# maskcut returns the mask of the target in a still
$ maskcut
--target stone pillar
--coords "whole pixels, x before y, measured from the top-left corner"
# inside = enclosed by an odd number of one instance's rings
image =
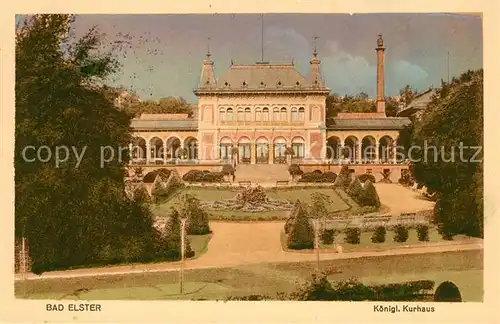
[[[361,161],[362,159],[362,147],[361,142],[358,142],[356,145],[357,154],[355,155],[357,155],[355,160],[357,161]]]
[[[165,140],[163,143],[163,163],[166,164],[167,158],[167,143]]]
[[[274,164],[274,146],[273,144],[269,144],[268,154],[269,156],[269,164]]]
[[[150,164],[151,158],[151,146],[149,142],[147,142],[146,145],[146,164]]]
[[[129,164],[132,164],[133,156],[133,146],[131,142],[129,145]]]
[[[382,35],[378,35],[376,52],[377,50],[377,113],[385,113],[385,108],[384,87],[384,50],[385,52],[384,43],[382,37]]]
[[[393,163],[397,163],[397,147],[396,143],[393,143],[392,148],[393,155],[392,159]]]
[[[378,142],[377,142],[375,146],[375,159],[376,163],[380,163],[379,149],[380,145]]]
[[[251,164],[256,164],[256,151],[257,153],[256,147],[256,143],[250,143],[250,152]]]

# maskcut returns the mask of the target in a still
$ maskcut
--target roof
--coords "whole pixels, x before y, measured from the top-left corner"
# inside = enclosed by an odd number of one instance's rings
[[[385,118],[386,116],[384,112],[375,112],[371,113],[338,113],[336,117],[337,118],[342,119],[346,118],[349,119],[355,119],[353,118],[360,119],[379,118]]]
[[[166,119],[152,118],[150,119],[133,119],[131,123],[132,128],[138,130],[192,130],[198,130],[198,120],[193,118],[187,119]]]
[[[359,130],[363,129],[378,130],[398,130],[411,123],[407,117],[384,117],[382,118],[368,118],[364,119],[356,118],[334,118],[327,121],[327,130],[352,130],[354,129]]]
[[[257,62],[259,63],[248,65],[240,65],[234,64],[218,78],[215,89],[211,87],[198,89],[199,91],[210,90],[220,91],[221,90],[241,91],[254,90],[260,91],[307,90],[329,90],[319,82],[311,82],[306,80],[295,68],[293,63],[273,64],[266,62]]]
[[[401,110],[398,114],[398,116],[406,116],[411,115],[414,111],[423,109],[427,108],[427,107],[432,100],[434,95],[437,93],[437,89],[429,89],[424,92],[423,92],[416,96],[408,106]]]

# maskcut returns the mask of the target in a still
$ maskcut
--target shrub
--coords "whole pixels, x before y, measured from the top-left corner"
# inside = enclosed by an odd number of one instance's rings
[[[444,240],[453,240],[455,233],[451,227],[453,226],[449,225],[446,225],[442,223],[439,223],[437,229],[438,227],[438,232]]]
[[[449,281],[445,281],[438,286],[434,295],[434,301],[437,302],[461,302],[462,300],[461,294],[459,289],[454,283]]]
[[[186,225],[186,233],[193,235],[202,235],[210,233],[210,230],[208,222],[208,213],[200,207],[200,203],[199,199],[194,196],[190,194],[184,194],[181,199],[181,207],[180,213],[185,216],[188,217]]]
[[[136,202],[145,203],[150,202],[151,198],[147,190],[144,185],[140,185],[134,190],[133,197]]]
[[[331,183],[335,182],[336,178],[336,174],[332,172],[320,173],[321,171],[317,170],[314,172],[304,173],[303,173],[301,178],[298,182],[313,183]]]
[[[224,164],[222,168],[222,172],[220,172],[224,175],[230,175],[234,173],[235,171],[232,165],[230,164]]]
[[[291,211],[290,212],[289,216],[286,221],[284,226],[284,230],[287,235],[290,231],[291,227],[292,227],[294,222],[300,208],[299,205],[302,203],[298,200],[297,199],[293,206]]]
[[[383,226],[378,226],[375,230],[371,238],[371,241],[374,243],[381,243],[385,242],[386,234],[386,228]]]
[[[397,224],[399,225],[394,226],[394,241],[402,243],[407,241],[409,235],[408,230],[405,226],[401,225]]]
[[[189,182],[198,182],[202,181],[204,175],[202,171],[198,170],[191,170],[182,176],[182,180]]]
[[[322,243],[328,245],[332,244],[334,242],[335,236],[335,230],[333,229],[324,229],[321,231],[320,238]]]
[[[175,170],[170,173],[170,177],[166,181],[165,185],[162,185],[161,182],[156,182],[155,186],[152,192],[153,199],[156,204],[160,203],[168,200],[177,190],[179,188],[183,186],[183,184],[178,173]]]
[[[307,211],[306,207],[300,202],[297,207],[297,213],[294,220],[287,237],[287,245],[289,249],[312,249],[314,244],[314,230]]]
[[[182,178],[182,180],[189,182],[219,182],[223,180],[224,176],[225,175],[221,172],[212,172],[208,170],[202,170],[204,171],[196,170],[189,170]]]
[[[333,172],[329,171],[323,173],[323,178],[326,180],[323,182],[334,183],[335,181],[337,176],[338,175]]]
[[[168,216],[168,220],[165,228],[166,242],[166,257],[170,260],[177,260],[181,259],[181,222],[179,213],[176,209],[172,208],[170,213]],[[187,236],[185,236],[185,258],[193,257],[195,253],[194,252],[191,247]]]
[[[371,181],[367,180],[364,185],[363,190],[359,198],[358,204],[361,206],[371,206],[380,207],[380,200],[375,187]]]
[[[315,170],[311,173],[320,174],[322,174],[322,171],[320,170]]]
[[[237,195],[236,199],[244,204],[258,204],[265,203],[267,200],[266,193],[263,187],[262,186],[258,186],[256,187],[249,187],[243,188],[241,192]]]
[[[352,227],[350,228],[346,228],[345,231],[345,236],[344,240],[346,243],[353,244],[359,244],[360,242],[360,237],[361,233],[360,228],[356,227]]]
[[[344,189],[348,187],[351,182],[352,178],[351,173],[347,165],[343,165],[340,171],[338,176],[337,176],[335,181],[334,184],[335,187],[344,188]]]
[[[356,177],[351,183],[348,187],[346,191],[349,196],[356,202],[360,204],[361,195],[362,195],[364,189],[359,179]]]
[[[299,165],[297,164],[291,164],[288,169],[289,174],[293,176],[299,176],[303,174],[304,172],[301,170]]]
[[[375,177],[371,174],[361,174],[358,178],[361,183],[365,183],[368,179],[369,180],[373,183],[377,182],[376,181]]]
[[[429,228],[427,225],[419,224],[416,229],[419,241],[429,241]]]

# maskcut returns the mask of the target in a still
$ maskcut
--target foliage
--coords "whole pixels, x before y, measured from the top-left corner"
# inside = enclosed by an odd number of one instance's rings
[[[344,239],[345,243],[354,244],[359,244],[360,242],[360,237],[361,233],[360,228],[356,227],[349,227],[345,229],[345,235]]]
[[[186,232],[191,235],[200,235],[209,234],[211,231],[209,225],[208,214],[205,210],[201,208],[199,199],[193,195],[185,193],[181,198],[181,201],[179,213],[182,217],[187,217],[186,228]]]
[[[90,30],[81,39],[75,39],[71,27],[75,17],[68,15],[39,14],[30,16],[16,32],[15,57],[15,169],[15,236],[26,237],[30,244],[33,272],[38,273],[49,270],[84,265],[131,261],[147,261],[153,257],[153,234],[152,217],[147,205],[128,199],[125,193],[124,170],[128,162],[128,154],[124,154],[124,159],[113,159],[101,166],[101,148],[106,147],[118,148],[127,147],[131,141],[130,128],[130,116],[114,107],[113,102],[103,93],[102,81],[118,69],[118,65],[112,53],[98,54],[102,39],[95,28]],[[23,149],[32,146],[38,148],[42,146],[48,147],[53,154],[59,148],[70,148],[65,161],[56,167],[55,153],[46,163],[39,160],[29,162],[23,158]],[[79,161],[71,149],[75,149],[84,157]]]
[[[145,203],[149,203],[151,199],[151,198],[145,186],[144,185],[140,185],[136,187],[134,191],[133,197],[135,201],[142,204]]]
[[[371,183],[375,183],[376,181],[375,177],[371,174],[361,174],[358,178],[361,183],[365,183],[368,179]]]
[[[221,174],[222,173],[224,175],[230,175],[234,174],[235,171],[233,166],[230,164],[224,164],[222,168]]]
[[[176,209],[172,208],[170,214],[168,215],[168,219],[167,223],[165,227],[165,234],[166,238],[165,243],[165,252],[167,259],[172,260],[181,260],[181,221],[179,212]],[[186,234],[185,236],[185,257],[189,258],[194,256],[194,252],[191,247],[188,239]]]
[[[237,195],[236,200],[243,203],[244,204],[258,204],[265,203],[267,200],[265,189],[261,186],[257,186],[255,187],[247,187],[243,188],[241,192]]]
[[[402,243],[407,241],[409,235],[408,228],[403,225],[397,224],[399,225],[395,225],[393,229],[394,231],[394,241]]]
[[[191,170],[187,172],[187,173],[183,175],[182,180],[189,182],[207,182],[209,183],[220,182],[224,180],[224,174],[221,172],[215,172],[196,170]]]
[[[159,203],[167,201],[179,188],[183,187],[183,184],[177,171],[175,170],[171,172],[168,170],[166,170],[170,172],[170,176],[163,182],[163,177],[165,174],[160,173],[160,177],[162,177],[162,181],[157,181],[152,191],[152,195],[155,203],[159,204]]]
[[[304,172],[301,170],[299,165],[297,164],[291,164],[288,169],[289,174],[293,176],[299,176],[303,174]]]
[[[361,196],[362,196],[364,190],[362,185],[358,177],[356,177],[350,184],[347,189],[346,192],[355,202],[359,204]]]
[[[335,238],[335,229],[324,229],[321,231],[320,238],[322,243],[328,245],[333,243]]]
[[[459,289],[454,283],[449,281],[445,281],[438,286],[434,295],[434,301],[437,302],[461,302],[462,300],[461,294]]]
[[[416,180],[439,194],[437,203],[439,207],[435,209],[435,221],[442,224],[447,234],[463,234],[482,237],[483,233],[483,152],[466,148],[478,147],[483,148],[483,69],[476,71],[469,71],[454,79],[451,84],[444,84],[438,96],[433,99],[423,116],[421,121],[415,124],[411,142],[423,148],[425,143],[428,147],[435,146],[439,148],[438,153],[431,149],[424,152],[413,152],[414,158],[421,161],[415,162],[412,171]],[[459,149],[462,145],[467,149]]]
[[[328,217],[329,213],[328,206],[329,206],[333,203],[330,197],[330,196],[320,192],[314,192],[310,194],[312,203],[310,207],[310,214],[315,218],[323,218]]]
[[[314,172],[304,173],[299,181],[299,182],[310,183],[334,183],[336,179],[337,175],[333,172],[329,172],[321,173],[322,172],[318,170],[316,170],[320,172]]]
[[[313,248],[314,242],[314,229],[309,217],[306,206],[301,203],[299,203],[297,207],[297,213],[288,234],[287,241],[287,245],[289,249],[309,249]]]
[[[121,96],[118,107],[134,117],[138,117],[142,114],[187,114],[189,117],[193,115],[193,106],[187,103],[186,100],[181,97],[168,97],[162,98],[156,101],[154,100],[147,100],[141,101],[135,98],[137,97],[133,93],[128,96]],[[108,92],[111,97],[115,98],[124,93],[123,89],[108,88]]]
[[[302,206],[300,201],[297,199],[293,206],[291,211],[290,212],[289,216],[286,221],[284,226],[284,230],[287,235],[290,231],[297,215],[299,211]]]
[[[380,207],[380,200],[375,187],[370,180],[367,180],[364,185],[363,190],[360,196],[359,197],[358,204],[361,206],[369,206]]]
[[[376,227],[374,232],[371,238],[371,241],[374,243],[381,243],[385,242],[386,234],[386,228],[383,226],[379,226],[377,227]]]
[[[343,165],[340,170],[339,174],[336,178],[334,184],[334,186],[340,188],[344,188],[344,189],[348,187],[352,180],[352,176],[350,171],[347,165]]]
[[[416,229],[419,241],[429,241],[429,226],[421,224],[419,224]]]

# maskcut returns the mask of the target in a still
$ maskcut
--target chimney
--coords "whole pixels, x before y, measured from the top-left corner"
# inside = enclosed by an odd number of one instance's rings
[[[377,40],[377,49],[376,47],[377,55],[377,113],[385,113],[385,108],[384,85],[384,51],[385,51],[383,39],[380,33]]]

